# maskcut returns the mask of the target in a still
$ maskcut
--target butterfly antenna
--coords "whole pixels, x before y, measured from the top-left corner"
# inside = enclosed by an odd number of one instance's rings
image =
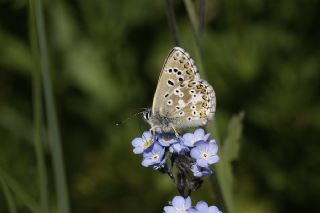
[[[137,116],[143,113],[145,110],[144,111],[138,112],[134,114],[129,117],[128,117],[122,121],[117,122],[116,125],[117,126],[118,126],[125,123],[129,120],[132,119],[132,118]]]

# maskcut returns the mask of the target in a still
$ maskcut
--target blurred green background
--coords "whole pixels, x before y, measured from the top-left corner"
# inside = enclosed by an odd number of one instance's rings
[[[140,165],[141,157],[132,153],[131,140],[149,128],[141,119],[135,118],[118,127],[114,124],[151,105],[159,73],[168,51],[174,46],[166,16],[165,1],[135,0],[104,1],[100,0],[84,1],[44,1],[44,9],[50,67],[60,129],[71,208],[73,212],[161,212],[164,205],[178,193],[168,177]],[[282,212],[318,212],[320,193],[320,54],[319,1],[261,0],[227,1],[214,0],[206,2],[206,20],[202,48],[203,72],[216,91],[217,105],[214,133],[223,139],[226,135],[229,118],[240,111],[245,111],[239,158],[233,162],[235,198],[237,212],[253,213]],[[31,212],[24,201],[23,192],[36,201],[40,201],[36,158],[33,134],[34,121],[32,81],[36,61],[30,43],[29,2],[24,0],[0,0],[0,7],[0,171],[0,175],[9,175],[11,180],[15,180],[19,190],[1,185],[0,198],[0,212],[9,212],[6,192],[12,193],[18,212]],[[184,1],[173,1],[178,30],[182,47],[195,57],[195,43]],[[50,207],[57,212],[50,142],[43,139],[50,195]],[[192,194],[194,202],[201,199],[216,205],[215,192],[207,179],[200,190]],[[47,139],[45,107],[43,103],[43,110],[39,113],[43,118],[42,138]]]

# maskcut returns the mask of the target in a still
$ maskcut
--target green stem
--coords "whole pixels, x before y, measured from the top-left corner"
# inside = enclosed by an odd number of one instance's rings
[[[38,42],[40,54],[40,66],[41,68],[44,93],[48,130],[49,140],[51,147],[51,153],[53,164],[55,178],[56,184],[56,193],[58,205],[58,212],[65,213],[69,213],[69,202],[67,186],[65,175],[65,171],[62,151],[60,135],[57,118],[54,99],[53,94],[51,82],[51,77],[49,71],[48,53],[46,37],[42,4],[42,0],[34,0],[32,1],[35,6],[35,10],[36,26],[38,38]]]
[[[33,82],[32,80],[33,86],[33,94],[34,132],[34,141],[36,157],[37,162],[38,178],[39,186],[40,200],[42,212],[46,213],[50,212],[49,197],[48,186],[47,173],[46,162],[45,164],[43,141],[41,140],[42,126],[42,111],[43,113],[41,102],[42,104],[41,91],[41,76],[39,68],[37,61],[39,61],[39,55],[37,49],[38,49],[37,42],[37,38],[35,26],[35,9],[32,4],[31,0],[29,2],[30,9],[29,20],[30,38],[32,53],[34,61]]]
[[[173,4],[172,0],[165,0],[166,8],[166,12],[169,28],[170,28],[173,40],[175,46],[180,46],[179,37],[178,37],[176,21],[174,11]]]
[[[192,26],[193,32],[195,36],[197,43],[199,43],[199,25],[198,16],[197,18],[195,7],[192,1],[190,0],[184,0],[185,5],[190,21]]]
[[[198,32],[199,42],[202,43],[203,33],[204,35],[205,23],[206,6],[206,0],[200,0],[199,3],[199,23]]]
[[[199,28],[200,23],[197,16],[195,10],[196,12],[193,2],[190,0],[184,0],[185,6],[191,23],[192,29],[194,36],[195,40],[194,44],[195,52],[195,56],[197,64],[197,66],[203,78],[206,78],[206,74],[204,70],[201,53],[201,41],[200,37],[201,35],[200,31],[203,30]],[[205,14],[200,14],[203,16],[205,16]]]

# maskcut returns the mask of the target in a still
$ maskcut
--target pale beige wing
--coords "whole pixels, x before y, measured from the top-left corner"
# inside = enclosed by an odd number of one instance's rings
[[[208,121],[212,119],[214,115],[216,107],[216,100],[215,93],[211,85],[207,82],[203,80],[199,79],[191,80],[183,81],[179,86],[175,88],[172,94],[168,96],[166,104],[170,101],[170,109],[174,109],[170,113],[170,117],[169,117],[174,128],[178,129],[190,127],[194,127],[206,125]]]
[[[161,72],[156,90],[153,101],[152,110],[152,115],[158,114],[162,116],[166,116],[172,112],[171,105],[168,105],[168,101],[170,102],[168,96],[172,94],[175,88],[179,87],[182,82],[190,80],[196,80],[200,79],[197,69],[193,61],[190,57],[188,53],[179,47],[174,47],[170,52],[166,59]]]

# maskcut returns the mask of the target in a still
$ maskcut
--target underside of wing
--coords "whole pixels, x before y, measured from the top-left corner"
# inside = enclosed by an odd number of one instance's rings
[[[165,103],[170,105],[171,112],[170,113],[170,119],[174,127],[178,129],[182,128],[191,127],[201,126],[206,125],[208,121],[212,119],[214,115],[216,106],[216,100],[214,91],[211,85],[205,81],[200,79],[198,80],[191,80],[185,81],[176,88],[173,92],[167,99]]]
[[[188,53],[179,47],[174,47],[170,52],[166,59],[159,78],[158,83],[154,97],[153,102],[152,109],[152,113],[162,115],[164,116],[172,111],[170,105],[167,105],[167,100],[168,96],[172,94],[174,89],[180,85],[185,81],[197,80],[200,78],[196,67],[193,61],[190,57]]]

